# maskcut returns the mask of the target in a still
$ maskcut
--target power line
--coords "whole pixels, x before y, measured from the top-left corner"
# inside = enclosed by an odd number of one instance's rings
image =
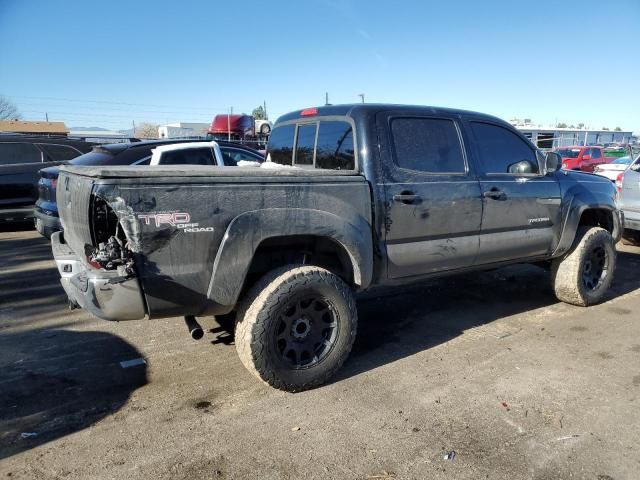
[[[37,100],[49,100],[69,102],[108,104],[116,105],[152,107],[165,108],[165,107],[172,108],[180,108],[182,105],[173,105],[165,104],[161,105],[157,104],[150,104],[134,103],[110,101],[103,100],[81,99],[77,98],[73,99],[57,97],[48,97],[26,96],[12,96],[12,98],[21,98]],[[201,107],[203,108],[223,111],[229,107]]]

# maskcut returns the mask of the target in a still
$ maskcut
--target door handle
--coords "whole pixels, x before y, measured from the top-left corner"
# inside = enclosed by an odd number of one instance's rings
[[[487,191],[483,192],[483,197],[486,198],[490,198],[500,200],[500,199],[504,199],[506,198],[506,194],[494,186],[492,189]]]
[[[420,196],[416,194],[409,192],[402,192],[401,194],[397,194],[393,195],[393,200],[404,204],[411,204],[416,202],[420,200]]]

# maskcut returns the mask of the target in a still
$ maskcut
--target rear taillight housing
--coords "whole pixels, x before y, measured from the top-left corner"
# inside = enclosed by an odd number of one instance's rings
[[[51,178],[51,184],[52,188],[57,188],[57,178],[53,178],[52,180]]]
[[[623,181],[624,177],[624,172],[621,172],[617,177],[615,183],[615,184],[618,194],[621,194],[622,190]]]

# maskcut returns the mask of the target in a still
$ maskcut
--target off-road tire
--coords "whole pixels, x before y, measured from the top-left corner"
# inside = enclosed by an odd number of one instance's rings
[[[271,133],[271,126],[268,124],[263,124],[260,128],[260,134],[265,135],[267,135]]]
[[[352,290],[340,277],[321,267],[290,265],[270,271],[250,289],[239,309],[235,335],[235,345],[241,361],[248,370],[272,387],[291,392],[303,391],[323,384],[340,368],[350,353],[356,335],[357,325],[357,312]],[[295,367],[286,363],[278,349],[278,330],[283,326],[281,312],[297,299],[315,295],[329,306],[337,329],[331,345],[316,363],[308,367]]]
[[[640,231],[628,229],[624,229],[622,236],[622,243],[626,245],[636,246],[640,246]]]
[[[589,306],[600,302],[611,285],[615,271],[616,255],[613,239],[610,233],[601,227],[579,227],[573,245],[570,251],[562,257],[553,260],[551,268],[551,281],[556,297],[563,302],[579,306]],[[583,276],[590,262],[589,257],[597,249],[602,249],[606,258],[605,262],[604,275],[594,288],[589,288],[585,283]]]

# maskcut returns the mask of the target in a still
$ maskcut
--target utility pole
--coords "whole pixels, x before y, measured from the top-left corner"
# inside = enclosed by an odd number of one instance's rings
[[[329,105],[329,101],[328,92],[325,92],[325,105]]]
[[[132,128],[133,126],[132,137],[136,136],[135,135],[136,129],[135,125],[135,121],[133,119],[132,121]]]
[[[230,117],[232,113],[233,109],[233,107],[231,107],[229,108],[228,117],[228,138],[229,142],[231,140],[230,125]]]
[[[357,95],[360,97],[361,97],[362,104],[363,103],[365,103],[365,95],[366,94],[362,93]]]
[[[263,107],[265,120],[268,120],[267,109],[266,105],[266,101],[263,101]]]
[[[45,112],[46,123],[47,122],[49,122],[48,116],[48,112]]]

